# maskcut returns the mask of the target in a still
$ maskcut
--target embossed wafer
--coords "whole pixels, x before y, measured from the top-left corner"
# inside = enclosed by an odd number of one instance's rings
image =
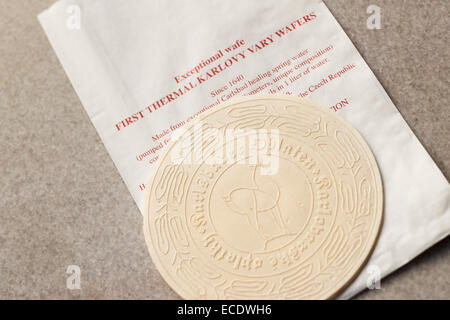
[[[187,126],[166,148],[147,187],[148,202],[144,225],[146,239],[153,261],[165,279],[176,292],[187,299],[331,299],[356,276],[363,266],[375,244],[382,221],[383,201],[382,185],[378,168],[370,149],[357,131],[341,118],[322,107],[298,98],[265,95],[238,99],[219,106],[206,114],[194,125]]]

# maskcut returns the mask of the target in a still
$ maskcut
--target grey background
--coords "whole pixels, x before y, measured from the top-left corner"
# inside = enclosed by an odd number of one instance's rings
[[[147,251],[143,237],[141,216],[65,74],[35,16],[51,5],[55,0],[0,0],[0,191],[0,298],[27,299],[131,299],[174,299],[178,297],[165,283],[153,265]],[[449,70],[449,0],[325,0],[327,4],[373,70],[406,120],[448,179],[450,171],[448,78]],[[356,298],[362,299],[450,299],[450,240],[446,239],[383,281],[381,290],[364,292]],[[366,10],[369,4],[378,4],[382,10],[382,30],[372,31],[366,29]],[[81,290],[70,291],[66,287],[66,267],[72,264],[81,266]]]

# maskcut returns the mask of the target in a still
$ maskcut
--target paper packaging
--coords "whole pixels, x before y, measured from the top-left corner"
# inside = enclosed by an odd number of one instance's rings
[[[447,181],[411,131],[374,75],[323,2],[318,0],[274,1],[267,0],[225,1],[143,0],[125,1],[117,0],[75,1],[59,1],[39,16],[40,22],[86,110],[141,211],[143,207],[143,190],[159,151],[167,142],[173,130],[195,118],[199,113],[235,96],[259,93],[282,93],[300,96],[330,107],[355,126],[368,142],[374,153],[382,173],[385,195],[384,225],[377,245],[366,267],[339,298],[349,298],[365,288],[367,281],[379,271],[381,276],[385,276],[405,264],[426,249],[448,235],[450,230],[450,189]]]

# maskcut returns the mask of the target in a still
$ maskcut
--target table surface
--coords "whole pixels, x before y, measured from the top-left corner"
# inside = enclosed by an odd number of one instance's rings
[[[0,212],[0,299],[178,299],[177,295],[168,287],[155,268],[148,254],[142,231],[142,221],[140,213],[82,106],[36,18],[37,14],[51,5],[54,0],[0,0],[0,135],[1,139]],[[327,0],[327,4],[373,70],[410,126],[448,179],[450,171],[449,80],[449,2],[445,0],[366,0]],[[450,299],[450,239],[447,238],[381,282],[381,289],[362,292],[356,299]],[[367,7],[373,2],[382,9],[382,30],[366,29]],[[81,290],[68,290],[66,286],[68,265],[78,265],[81,269]]]

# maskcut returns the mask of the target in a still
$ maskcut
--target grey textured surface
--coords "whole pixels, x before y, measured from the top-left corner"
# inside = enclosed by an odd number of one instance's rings
[[[177,295],[169,289],[151,262],[144,241],[141,216],[65,74],[35,16],[51,5],[55,0],[0,0],[0,139],[1,143],[0,162],[0,298],[25,299],[177,299]],[[326,0],[327,4],[362,54],[390,95],[404,117],[448,179],[450,171],[449,138],[450,134],[449,81],[449,0]],[[363,299],[450,299],[450,239],[446,239],[383,281],[381,290],[363,292],[357,298]],[[366,29],[367,5],[374,3],[382,8],[382,30],[371,31]],[[72,264],[81,266],[81,290],[67,290],[66,285],[66,267]]]

